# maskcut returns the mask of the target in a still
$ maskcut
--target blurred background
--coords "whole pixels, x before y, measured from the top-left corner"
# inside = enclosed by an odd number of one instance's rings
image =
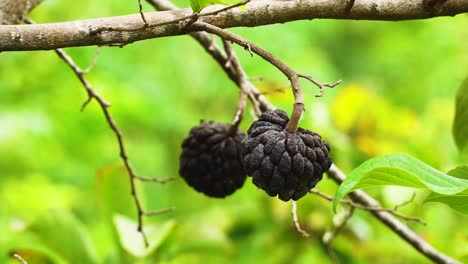
[[[247,179],[243,188],[225,199],[208,198],[188,187],[178,175],[180,144],[192,126],[197,125],[201,119],[231,122],[237,102],[238,89],[204,50],[188,36],[143,41],[120,48],[101,47],[97,66],[87,77],[97,90],[112,103],[111,112],[124,135],[130,160],[139,174],[155,177],[177,177],[176,181],[164,185],[147,183],[137,185],[146,210],[176,207],[174,212],[144,219],[151,246],[146,250],[135,230],[136,210],[131,198],[128,177],[118,156],[118,145],[98,106],[94,101],[82,113],[79,109],[87,97],[83,87],[68,66],[51,51],[0,53],[0,263],[19,263],[8,256],[16,251],[30,263],[331,263],[326,248],[321,241],[322,234],[332,226],[333,213],[330,202],[311,194],[298,201],[299,221],[311,236],[305,240],[292,226],[291,204],[267,196]],[[252,28],[237,28],[232,30],[268,50],[299,72],[313,75],[318,81],[331,82],[342,78],[343,83],[320,98],[313,97],[319,91],[309,83],[303,82],[307,110],[300,125],[321,134],[331,145],[334,162],[347,173],[368,158],[390,153],[406,153],[445,172],[468,160],[457,151],[451,133],[456,90],[468,73],[468,15],[419,21],[389,22],[315,20]],[[467,217],[458,214],[441,204],[421,202],[428,193],[406,188],[387,187],[367,190],[388,208],[407,200],[416,192],[416,201],[400,209],[402,213],[423,218],[429,224],[407,223],[435,248],[468,263],[468,232]],[[333,246],[340,263],[429,263],[419,253],[366,212],[357,211],[343,232],[334,242]],[[47,0],[30,15],[34,21],[42,23],[137,13],[137,1],[74,1],[72,9],[67,1]],[[270,65],[236,46],[237,53],[247,72],[272,103],[290,113],[293,99],[286,78]],[[95,47],[66,49],[83,69],[93,61]],[[316,186],[320,191],[332,195],[336,189],[334,182],[326,177]],[[241,127],[246,130],[252,120],[250,105]],[[179,6],[189,7],[188,1],[178,1]],[[153,10],[146,3],[145,11]]]

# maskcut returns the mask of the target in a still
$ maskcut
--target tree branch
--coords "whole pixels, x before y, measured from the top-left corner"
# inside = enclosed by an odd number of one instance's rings
[[[229,77],[232,80],[242,89],[241,85],[248,83],[247,90],[259,97],[258,103],[263,110],[273,110],[275,107],[265,98],[261,96],[257,88],[252,84],[248,80],[240,63],[237,68],[233,67],[225,67],[229,61],[239,63],[236,56],[227,56],[212,40],[209,34],[202,32],[195,32],[191,34],[218,63],[223,69]],[[385,224],[394,232],[427,257],[432,260],[439,263],[458,263],[457,261],[447,256],[435,249],[421,238],[414,232],[388,212],[377,210],[370,211],[377,219]],[[378,202],[362,191],[355,191],[350,194],[352,200],[357,203],[361,204],[370,208],[382,208]],[[329,177],[333,179],[339,184],[346,178],[345,174],[339,170],[337,166],[333,164],[328,173]],[[167,0],[146,0],[157,9],[173,9],[177,7]],[[247,80],[245,82],[239,82],[239,79]],[[238,78],[240,73],[242,78]]]
[[[220,28],[243,27],[250,27],[301,20],[321,18],[365,20],[383,20],[392,21],[429,18],[440,16],[452,16],[463,13],[468,12],[468,0],[447,1],[438,5],[433,5],[430,0],[415,0],[411,1],[403,0],[357,0],[351,8],[346,0],[317,0],[283,1],[252,1],[247,4],[247,11],[242,11],[238,9],[230,9],[215,15],[201,17],[197,20]],[[141,14],[47,24],[31,25],[10,25],[0,26],[0,51],[48,50],[67,47],[101,45],[123,45],[146,39],[187,34],[187,29],[182,22],[167,23],[185,17],[191,17],[192,9],[177,10],[145,13],[146,22],[151,25],[160,24],[163,26],[151,27],[143,27]],[[206,8],[202,12],[211,12],[225,7],[217,5]]]

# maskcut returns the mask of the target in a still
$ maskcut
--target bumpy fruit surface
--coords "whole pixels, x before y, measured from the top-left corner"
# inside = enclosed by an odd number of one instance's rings
[[[309,190],[315,186],[322,178],[323,173],[329,169],[332,163],[332,159],[328,156],[330,149],[328,143],[322,140],[320,135],[305,129],[299,128],[296,133],[288,133],[284,129],[289,120],[288,116],[284,111],[277,109],[278,110],[264,112],[257,121],[253,122],[248,131],[248,136],[242,141],[242,162],[245,170],[249,176],[252,176],[254,184],[265,191],[270,196],[278,196],[280,200],[287,201],[291,199],[297,200],[307,194]]]
[[[179,173],[188,185],[210,197],[224,197],[231,194],[236,190],[242,187],[246,178],[246,174],[243,169],[240,158],[241,146],[241,142],[246,134],[238,130],[231,133],[229,124],[221,124],[210,121],[201,121],[200,125],[192,128],[187,138],[185,138],[182,144],[183,149],[180,158],[180,164]]]

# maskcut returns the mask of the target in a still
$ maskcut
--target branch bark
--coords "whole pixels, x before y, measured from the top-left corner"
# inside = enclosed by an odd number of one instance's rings
[[[40,4],[44,0],[0,0],[0,24],[18,24],[22,22],[33,8]]]
[[[252,1],[247,4],[247,11],[232,9],[214,15],[201,17],[198,20],[220,28],[243,27],[252,27],[301,20],[320,18],[341,19],[397,21],[401,20],[420,19],[442,16],[452,16],[463,13],[468,12],[468,0],[446,1],[439,5],[434,5],[431,0],[416,0],[412,1],[402,0],[364,0],[356,1],[350,10],[346,0],[312,0],[290,1],[274,0],[276,1]],[[188,29],[183,21],[171,23],[170,22],[193,14],[191,9],[175,10],[145,13],[145,17],[149,25],[164,24],[160,26],[144,27],[140,14],[48,24],[28,25],[12,25],[0,26],[0,51],[47,50],[68,47],[100,45],[123,45],[146,39],[187,34]],[[210,6],[202,12],[209,12],[225,6]]]

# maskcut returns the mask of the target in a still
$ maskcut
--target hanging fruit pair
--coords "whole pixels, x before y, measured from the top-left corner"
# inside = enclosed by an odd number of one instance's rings
[[[329,156],[330,147],[327,142],[322,140],[320,135],[305,129],[299,128],[293,134],[285,130],[289,118],[283,110],[265,111],[258,120],[253,122],[246,135],[230,125],[202,121],[200,125],[192,128],[188,137],[183,141],[179,172],[186,182],[196,190],[212,197],[224,197],[241,188],[247,175],[252,176],[254,184],[271,196],[275,196],[284,201],[300,199],[322,179],[322,175],[331,167],[332,160]]]

